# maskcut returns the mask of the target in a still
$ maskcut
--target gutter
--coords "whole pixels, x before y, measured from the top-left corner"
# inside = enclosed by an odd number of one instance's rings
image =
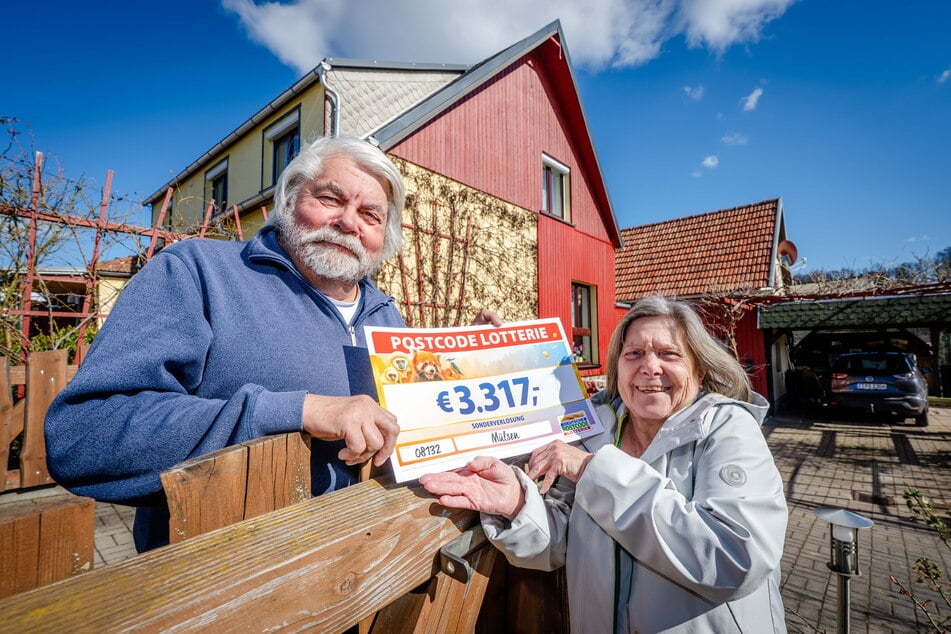
[[[330,94],[331,111],[329,136],[336,137],[339,135],[340,123],[340,97],[338,92],[330,86],[327,80],[327,74],[332,68],[330,64],[325,59],[319,64],[315,70],[319,81],[323,86],[326,94]]]

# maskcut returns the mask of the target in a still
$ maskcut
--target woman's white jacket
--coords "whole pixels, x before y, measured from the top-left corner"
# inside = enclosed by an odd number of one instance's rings
[[[583,440],[583,447],[594,455],[577,485],[562,476],[544,498],[525,474],[516,469],[526,493],[526,506],[512,521],[483,513],[482,524],[487,536],[514,565],[543,570],[566,566],[571,632],[606,633],[617,625],[618,632],[757,632],[785,632],[784,611],[779,591],[780,565],[788,516],[782,481],[760,427],[769,405],[759,396],[753,405],[710,393],[668,419],[640,459],[631,456],[614,447],[617,424],[625,409],[618,398],[614,403],[595,403],[605,432]]]

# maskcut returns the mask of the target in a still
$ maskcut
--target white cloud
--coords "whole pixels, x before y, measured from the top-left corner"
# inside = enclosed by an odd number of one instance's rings
[[[555,19],[560,19],[573,62],[593,70],[643,65],[661,54],[663,43],[683,34],[691,47],[705,46],[719,53],[736,44],[758,41],[764,25],[782,15],[795,0],[601,0],[587,4],[571,0],[483,0],[479,2],[444,2],[437,0],[364,0],[355,3],[344,0],[292,0],[288,2],[245,0],[221,0],[222,7],[238,15],[250,38],[264,46],[282,61],[302,73],[309,71],[324,57],[337,56],[398,61],[475,63],[539,29]]]
[[[909,243],[915,242],[928,241],[932,239],[932,237],[928,235],[924,235],[920,236],[911,236],[904,239],[904,242]]]
[[[695,47],[706,46],[717,52],[722,53],[732,45],[741,42],[757,42],[766,23],[781,16],[797,0],[682,0],[679,4],[679,16],[680,29],[686,36],[688,44]]]
[[[721,140],[725,145],[746,145],[748,140],[746,136],[740,133],[736,132],[725,133]]]
[[[683,89],[684,94],[689,98],[693,100],[698,101],[703,98],[704,94],[704,88],[702,84],[695,86],[684,86]]]
[[[937,78],[937,83],[943,83],[948,80],[951,76],[951,68],[948,68],[941,73]]]
[[[742,107],[744,112],[755,110],[758,105],[758,102],[764,92],[762,88],[757,87],[748,95],[741,99],[743,105]]]
[[[336,2],[298,2],[287,6],[273,1],[258,6],[253,0],[222,0],[222,7],[238,14],[251,39],[263,45],[282,62],[302,73],[314,68],[332,47],[333,25],[340,20],[343,5]]]
[[[703,167],[710,169],[715,169],[719,164],[719,160],[717,155],[711,155],[704,158],[702,162]]]

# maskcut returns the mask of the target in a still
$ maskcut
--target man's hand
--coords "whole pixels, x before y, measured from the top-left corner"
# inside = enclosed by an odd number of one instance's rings
[[[474,326],[485,325],[502,326],[504,322],[500,316],[495,312],[486,308],[482,308],[473,319],[470,325]]]
[[[302,416],[303,428],[311,437],[321,440],[344,440],[347,446],[339,452],[338,457],[349,465],[361,464],[372,458],[375,466],[381,466],[393,451],[400,430],[396,417],[388,411],[382,408],[369,396],[334,397],[307,394],[304,400]]]
[[[467,466],[452,472],[425,474],[418,479],[426,490],[438,496],[440,504],[447,507],[468,509],[503,516],[510,520],[515,517],[525,504],[524,492],[518,479],[510,466],[495,458],[485,457],[476,457]]]
[[[584,472],[593,455],[559,440],[556,440],[535,450],[530,457],[526,471],[527,475],[534,480],[543,477],[539,490],[543,495],[548,492],[558,476],[564,476],[576,484]]]

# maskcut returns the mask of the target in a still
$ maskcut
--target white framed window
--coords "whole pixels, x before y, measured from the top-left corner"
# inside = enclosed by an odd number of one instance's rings
[[[571,282],[572,324],[573,361],[582,365],[600,365],[599,357],[597,327],[597,287],[579,282]]]
[[[206,200],[214,200],[215,205],[214,208],[216,212],[221,212],[227,209],[228,203],[228,158],[225,158],[207,171],[205,174],[205,194]]]
[[[569,222],[571,221],[570,188],[570,169],[565,165],[547,155],[542,154],[542,212]]]
[[[270,169],[265,171],[271,177],[268,186],[274,186],[288,163],[300,152],[300,115],[299,110],[294,110],[283,117],[264,131],[265,157],[270,160]]]

